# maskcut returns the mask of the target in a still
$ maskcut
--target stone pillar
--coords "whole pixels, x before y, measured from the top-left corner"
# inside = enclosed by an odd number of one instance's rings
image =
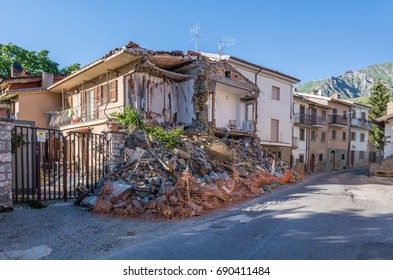
[[[11,209],[13,208],[12,199],[12,168],[11,159],[12,161],[11,152],[11,123],[6,121],[0,121],[0,213],[4,210]]]
[[[107,138],[110,142],[109,150],[110,162],[110,172],[114,172],[118,170],[124,163],[124,152],[126,133],[120,132],[107,132],[106,134]]]

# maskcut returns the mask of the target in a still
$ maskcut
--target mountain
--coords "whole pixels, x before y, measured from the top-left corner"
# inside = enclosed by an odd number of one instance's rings
[[[314,90],[321,90],[322,95],[326,96],[330,96],[334,93],[338,93],[344,98],[353,98],[370,96],[370,90],[377,80],[381,80],[387,84],[393,92],[393,62],[388,62],[386,63],[372,65],[358,71],[349,71],[337,77],[331,77],[326,79],[311,81],[301,84],[300,85],[298,91],[303,92],[310,92]]]

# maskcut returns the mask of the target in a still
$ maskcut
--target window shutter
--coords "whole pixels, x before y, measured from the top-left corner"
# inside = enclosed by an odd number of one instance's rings
[[[94,90],[94,98],[93,102],[94,110],[94,118],[97,119],[98,117],[98,88],[100,87],[95,87]]]
[[[116,102],[117,100],[118,88],[118,84],[117,80],[112,80],[111,83],[111,91],[110,89],[111,102]]]
[[[98,86],[97,89],[97,102],[98,106],[101,106],[103,103],[103,93],[102,86]]]

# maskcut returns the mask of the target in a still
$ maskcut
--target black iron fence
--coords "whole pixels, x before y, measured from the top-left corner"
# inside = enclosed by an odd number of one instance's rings
[[[75,197],[75,193],[78,188],[83,188],[89,191],[93,191],[97,187],[100,179],[109,173],[109,142],[104,135],[98,134],[71,132],[64,136],[59,130],[49,129],[43,129],[34,127],[14,126],[11,136],[12,154],[13,180],[13,200],[16,202],[23,202],[31,200],[44,200],[67,199]]]

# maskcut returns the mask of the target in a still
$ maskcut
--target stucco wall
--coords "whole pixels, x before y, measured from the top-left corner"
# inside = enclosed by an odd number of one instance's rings
[[[217,90],[216,93],[215,115],[216,119],[216,127],[223,127],[227,128],[230,120],[236,120],[236,123],[241,129],[240,118],[237,116],[240,115],[240,100],[236,95]]]
[[[43,92],[41,93],[35,93],[23,94],[18,97],[19,102],[17,118],[20,120],[30,120],[35,121],[35,126],[42,128],[49,128],[50,117],[44,114],[46,112],[58,109],[62,107],[61,99],[61,95],[54,93],[47,93]]]
[[[272,144],[271,137],[271,119],[279,120],[279,140],[276,144],[290,147],[292,143],[292,128],[291,117],[292,95],[292,85],[282,82],[282,81],[258,74],[257,81],[257,85],[260,89],[260,96],[258,100],[258,110],[257,133],[263,144]],[[237,70],[252,81],[255,81],[255,73],[237,67]],[[280,100],[272,100],[272,86],[280,88]]]
[[[384,149],[384,158],[388,157],[392,155],[393,155],[393,121],[391,120],[390,119],[388,123],[385,123],[385,138],[390,140],[390,142],[385,144]]]

